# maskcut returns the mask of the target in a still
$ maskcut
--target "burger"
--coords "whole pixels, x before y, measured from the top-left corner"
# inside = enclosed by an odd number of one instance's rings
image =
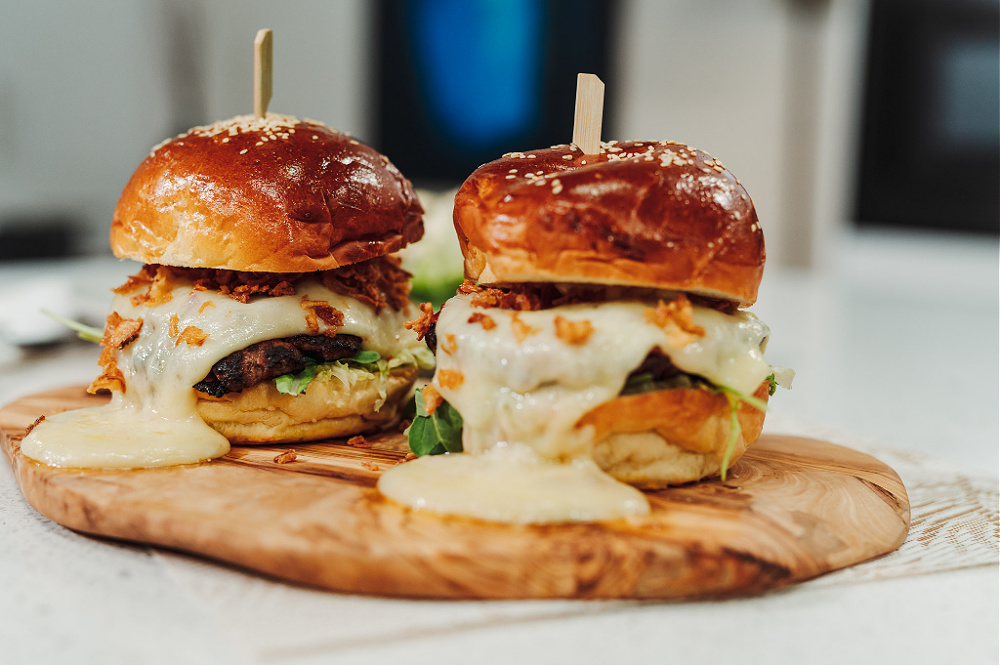
[[[102,341],[101,373],[88,390],[112,392],[112,403],[97,414],[69,413],[60,416],[75,433],[93,432],[93,456],[80,443],[63,452],[61,439],[86,440],[85,436],[62,437],[57,431],[59,419],[51,418],[32,431],[24,453],[51,464],[135,467],[194,462],[226,453],[229,442],[244,444],[286,443],[354,435],[395,424],[421,367],[431,367],[431,352],[401,325],[412,316],[409,301],[410,276],[393,253],[423,236],[423,211],[411,183],[379,152],[351,137],[313,121],[269,113],[264,117],[242,116],[193,129],[154,148],[128,180],[114,213],[109,242],[115,255],[144,264],[115,293]]]
[[[761,433],[767,401],[778,384],[789,385],[791,373],[771,366],[764,357],[770,329],[745,309],[755,303],[765,261],[764,237],[751,199],[736,178],[711,155],[677,142],[604,142],[598,155],[585,155],[575,144],[508,154],[475,170],[455,195],[454,223],[464,258],[466,281],[436,314],[429,306],[410,326],[436,349],[437,368],[418,400],[418,415],[409,432],[411,448],[423,458],[399,467],[379,483],[386,495],[412,506],[518,522],[604,519],[649,510],[637,494],[620,493],[618,508],[607,512],[578,509],[597,495],[596,478],[644,489],[657,489],[725,474]],[[481,476],[473,486],[488,488],[495,469],[505,469],[496,484],[502,497],[471,499],[466,488],[461,501],[451,502],[433,489],[452,482],[458,469]],[[568,489],[553,482],[572,470],[586,470],[590,481],[573,486],[576,500],[564,502]]]

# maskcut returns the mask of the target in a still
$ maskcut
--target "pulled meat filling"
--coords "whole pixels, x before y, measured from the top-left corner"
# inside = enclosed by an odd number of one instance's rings
[[[411,275],[401,267],[398,257],[384,256],[331,270],[312,273],[279,273],[245,272],[207,268],[188,268],[148,264],[114,291],[121,295],[133,293],[132,298],[133,305],[147,304],[154,305],[170,300],[170,291],[181,283],[191,284],[194,289],[215,291],[243,303],[255,296],[286,296],[295,293],[295,284],[304,279],[317,278],[330,290],[369,304],[378,312],[387,307],[401,311],[408,303]]]
[[[216,363],[208,375],[194,386],[195,390],[217,397],[233,392],[238,392],[264,381],[286,374],[302,371],[309,362],[327,362],[354,356],[361,348],[361,338],[352,335],[340,334],[335,336],[319,335],[298,335],[282,339],[269,340],[254,344],[231,354]]]
[[[458,289],[459,294],[473,294],[472,304],[477,307],[519,310],[541,310],[582,303],[599,303],[618,300],[639,300],[654,301],[665,298],[662,291],[649,288],[625,286],[551,283],[509,283],[499,287],[487,287],[467,279]],[[693,304],[714,309],[727,314],[734,314],[738,309],[738,304],[730,301],[686,294]]]

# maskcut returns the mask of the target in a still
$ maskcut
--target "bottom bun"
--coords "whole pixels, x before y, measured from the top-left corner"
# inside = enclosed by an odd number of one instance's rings
[[[199,415],[212,427],[234,444],[290,443],[350,436],[388,426],[398,419],[401,405],[408,397],[417,375],[416,367],[395,368],[388,378],[385,403],[376,409],[379,400],[379,378],[361,379],[349,388],[336,378],[324,381],[313,380],[302,395],[279,394],[273,382],[266,381],[238,393],[228,394],[218,398],[200,394],[196,406]]]
[[[591,410],[577,423],[577,427],[591,426],[595,429],[594,461],[606,472],[620,481],[645,489],[654,489],[694,481],[719,474],[731,435],[731,412],[729,402],[724,395],[701,389],[673,389],[618,397]],[[730,468],[760,436],[764,420],[764,412],[742,401],[736,410],[740,428],[728,463]],[[754,397],[767,402],[769,385],[766,380],[755,390]]]

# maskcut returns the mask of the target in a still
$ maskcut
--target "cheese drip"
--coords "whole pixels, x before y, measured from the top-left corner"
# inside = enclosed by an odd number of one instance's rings
[[[438,346],[434,388],[463,416],[463,453],[434,456],[393,468],[380,479],[379,489],[394,500],[412,507],[506,522],[551,522],[605,520],[649,512],[648,504],[640,492],[605,475],[592,463],[593,430],[575,425],[588,411],[620,395],[628,376],[654,348],[662,350],[680,370],[751,395],[772,370],[762,354],[770,329],[750,313],[725,314],[709,308],[693,306],[693,321],[705,334],[694,339],[670,334],[647,317],[654,304],[635,302],[604,302],[521,312],[473,307],[470,295],[453,297],[443,306],[436,327]],[[640,502],[605,498],[595,504],[590,485],[579,475],[606,476],[605,482],[638,495]],[[588,322],[593,332],[575,345],[557,336],[556,316],[572,322]],[[501,490],[511,482],[507,470],[516,458],[518,493]],[[487,331],[472,314],[486,314],[495,324]],[[577,476],[581,482],[551,484],[554,473],[566,478]],[[444,497],[435,488],[446,484],[463,488]],[[511,455],[510,463],[496,462]]]
[[[363,348],[377,351],[386,358],[423,345],[402,324],[412,314],[385,308],[379,313],[362,301],[332,292],[317,281],[303,280],[296,285],[295,295],[258,298],[244,304],[212,291],[193,290],[189,285],[174,288],[168,301],[154,305],[132,305],[129,294],[114,297],[111,309],[127,319],[142,318],[143,324],[137,338],[116,353],[117,363],[125,378],[126,391],[115,395],[108,405],[55,414],[36,426],[22,442],[21,449],[25,456],[55,467],[138,468],[196,463],[224,455],[229,449],[228,441],[204,422],[196,413],[196,393],[191,387],[206,376],[217,361],[256,342],[311,333],[301,299],[326,301],[343,313],[343,323],[336,332],[362,337]],[[193,325],[208,336],[199,347],[171,337],[171,318],[176,315],[175,333]],[[331,328],[319,319],[319,333]]]

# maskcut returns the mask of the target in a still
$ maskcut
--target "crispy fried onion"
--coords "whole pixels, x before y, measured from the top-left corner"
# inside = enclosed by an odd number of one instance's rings
[[[190,346],[202,346],[209,335],[197,326],[189,325],[179,332],[179,317],[176,313],[169,318],[168,333],[169,337],[175,340],[175,347],[183,342]]]
[[[685,346],[697,340],[705,335],[705,329],[694,323],[692,303],[685,295],[679,295],[669,302],[660,300],[655,308],[647,308],[644,313],[647,321],[664,330],[676,346]]]
[[[335,335],[337,328],[343,326],[344,316],[342,312],[334,308],[326,301],[314,300],[310,300],[308,295],[304,295],[301,301],[301,306],[306,312],[306,316],[307,327],[310,334],[315,335],[319,332],[318,320],[320,319],[333,329],[325,332],[326,334]]]
[[[417,341],[423,340],[433,327],[437,320],[438,316],[434,311],[432,303],[425,302],[418,305],[422,315],[413,320],[407,321],[403,324],[404,328],[411,330],[417,334]]]
[[[557,337],[570,345],[578,345],[586,343],[586,342],[594,331],[593,327],[589,320],[569,320],[561,316],[556,316],[554,320]]]
[[[421,393],[424,404],[424,408],[428,415],[432,415],[443,401],[443,398],[437,390],[432,384],[428,384],[423,389]]]
[[[102,368],[102,372],[91,384],[88,388],[88,392],[94,394],[101,390],[120,391],[125,392],[124,375],[117,366],[115,351],[122,349],[137,338],[143,325],[142,318],[130,319],[123,318],[117,312],[113,312],[107,317],[105,330],[101,342],[103,348],[98,363]]]
[[[132,294],[131,301],[136,306],[144,304],[154,306],[170,300],[172,290],[184,284],[190,284],[194,289],[214,291],[246,304],[251,297],[285,296],[294,294],[296,285],[300,280],[318,277],[327,288],[342,295],[355,298],[372,306],[379,312],[387,306],[397,311],[405,308],[408,302],[411,275],[402,268],[398,257],[385,256],[331,270],[312,273],[278,273],[244,272],[207,268],[188,268],[148,264],[113,291],[120,295]]]

